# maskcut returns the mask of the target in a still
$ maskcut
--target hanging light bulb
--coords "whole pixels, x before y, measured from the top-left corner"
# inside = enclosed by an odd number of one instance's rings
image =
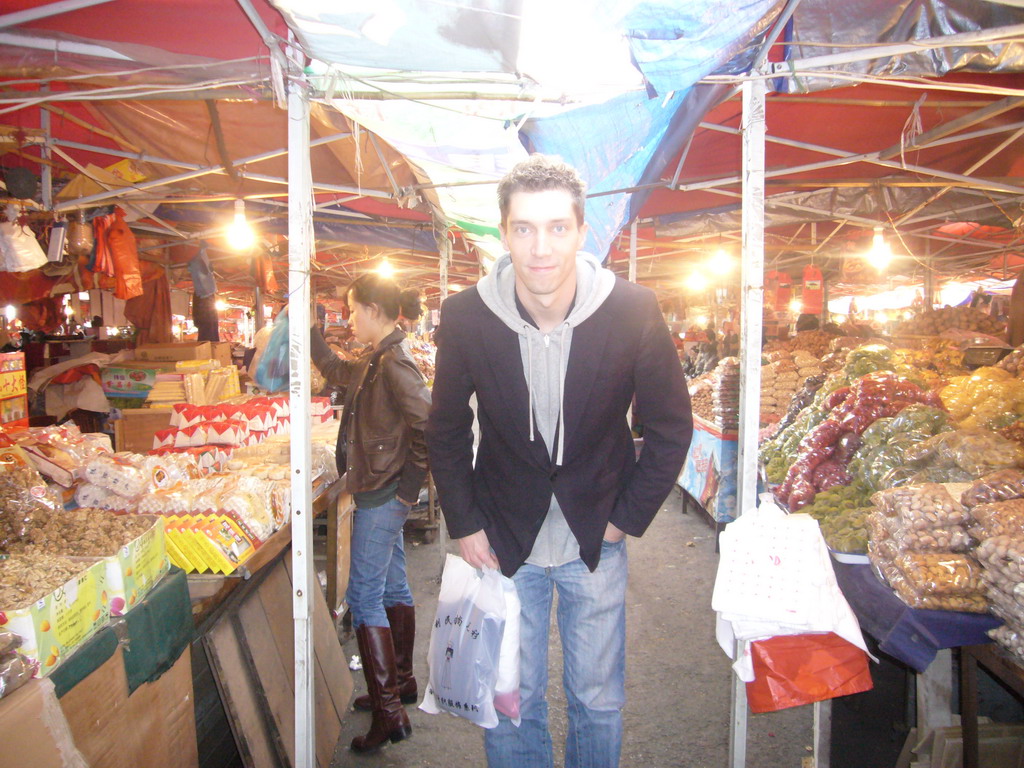
[[[793,299],[789,304],[789,308],[790,312],[796,314],[801,314],[803,307],[801,299]]]
[[[890,247],[883,236],[883,228],[880,226],[875,226],[871,247],[867,255],[867,258],[877,271],[882,272],[887,268],[893,257],[893,254]]]
[[[246,218],[244,200],[236,199],[234,205],[234,219],[227,231],[227,239],[230,246],[234,249],[240,251],[249,251],[255,243],[256,235]]]
[[[725,249],[719,248],[708,261],[707,265],[710,272],[717,276],[725,276],[731,273],[735,266],[735,262],[732,256]]]
[[[687,278],[686,286],[689,290],[697,292],[705,290],[708,285],[708,280],[702,273],[695,271]]]
[[[375,271],[382,277],[387,278],[392,278],[395,272],[394,268],[387,257],[384,257]]]
[[[228,309],[229,307],[228,303],[220,298],[215,301],[215,307],[218,312],[222,312]]]
[[[13,305],[7,305],[4,310],[4,314],[8,322],[12,322],[16,319],[17,315],[17,308]]]

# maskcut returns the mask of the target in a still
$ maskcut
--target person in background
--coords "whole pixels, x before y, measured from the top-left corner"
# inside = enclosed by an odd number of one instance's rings
[[[403,527],[411,507],[416,504],[427,475],[427,453],[424,431],[432,398],[419,371],[403,344],[406,335],[398,326],[400,317],[415,319],[422,313],[418,291],[401,291],[393,281],[371,273],[357,279],[346,290],[353,336],[368,346],[356,360],[342,360],[328,346],[317,323],[311,331],[311,357],[329,385],[346,387],[337,447],[337,466],[356,502],[351,542],[350,580],[346,596],[358,642],[369,695],[355,699],[355,707],[372,711],[372,726],[366,734],[352,740],[351,747],[356,752],[371,752],[387,741],[397,742],[411,736],[411,725],[402,704],[416,702],[419,689],[413,673],[413,649],[415,634],[415,610],[406,572]]]
[[[584,184],[574,169],[559,160],[535,154],[512,169],[499,183],[500,233],[507,252],[478,284],[446,299],[437,332],[436,372],[427,438],[432,472],[450,534],[457,540],[462,557],[474,568],[498,568],[514,581],[521,603],[521,726],[500,714],[498,726],[483,733],[489,768],[549,768],[554,763],[547,719],[548,644],[554,590],[558,591],[557,619],[563,650],[568,717],[565,764],[571,768],[608,768],[619,765],[625,697],[625,601],[627,576],[626,535],[642,536],[668,494],[683,465],[693,430],[688,391],[672,339],[653,291],[618,278],[585,251]],[[627,415],[635,394],[637,420],[644,426],[643,447],[637,459]],[[474,459],[472,395],[477,397],[480,443]]]

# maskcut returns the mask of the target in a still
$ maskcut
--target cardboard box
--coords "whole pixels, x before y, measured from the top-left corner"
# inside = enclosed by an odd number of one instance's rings
[[[212,359],[213,355],[211,342],[183,342],[179,343],[142,344],[137,347],[135,353],[137,360],[175,361],[179,360]]]
[[[99,630],[110,619],[109,605],[104,605],[101,598],[102,587],[106,579],[106,562],[102,559],[96,559],[92,565],[83,565],[83,570],[65,584],[27,607],[0,611],[0,626],[21,636],[24,641],[20,653],[39,662],[39,676],[49,675],[76,649]]]
[[[0,700],[0,732],[3,736],[3,746],[0,750],[0,768],[86,768],[97,763],[88,763],[76,747],[72,733],[54,692],[53,684],[48,680],[32,680]]]
[[[232,365],[231,346],[229,342],[182,342],[180,343],[146,344],[138,346],[135,351],[136,359],[146,361],[204,360],[211,359],[217,360],[222,366]]]
[[[129,451],[145,454],[153,448],[153,435],[158,431],[170,427],[171,407],[159,408],[123,409],[121,418],[114,421],[115,449],[119,451]]]
[[[132,768],[158,765],[162,768],[196,768],[198,761],[190,651],[187,647],[172,667],[157,680],[143,684],[129,696],[122,651],[119,645],[113,656],[59,699],[58,713],[62,710],[76,745],[92,768]],[[23,766],[36,764],[25,761],[16,764]]]
[[[111,616],[121,616],[143,598],[169,570],[169,564],[163,518],[154,515],[152,527],[143,534],[119,549],[118,554],[103,558],[104,580],[100,586],[102,603],[108,607]]]

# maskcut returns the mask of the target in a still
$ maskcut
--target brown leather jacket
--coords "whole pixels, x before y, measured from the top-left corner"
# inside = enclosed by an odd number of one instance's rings
[[[338,471],[346,476],[347,489],[354,493],[378,490],[397,480],[399,484],[397,494],[400,499],[410,501],[417,499],[427,474],[427,454],[424,432],[431,402],[431,395],[418,368],[402,344],[405,335],[399,328],[383,339],[379,346],[368,350],[355,361],[342,360],[328,346],[316,328],[311,334],[311,353],[315,364],[330,385],[347,387],[337,447]]]

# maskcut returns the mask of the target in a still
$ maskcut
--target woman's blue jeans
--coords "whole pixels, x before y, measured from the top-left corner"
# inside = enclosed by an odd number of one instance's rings
[[[599,566],[593,574],[579,558],[559,567],[545,568],[524,564],[513,577],[522,606],[521,619],[521,724],[518,728],[505,716],[499,715],[499,726],[485,731],[485,746],[489,768],[553,768],[553,758],[546,697],[548,677],[548,639],[553,590],[558,589],[557,621],[563,646],[563,682],[568,705],[568,726],[565,768],[613,768],[619,764],[622,736],[622,711],[625,701],[625,594],[628,570],[625,541],[614,544],[603,543]]]
[[[354,513],[351,546],[350,573],[346,599],[352,614],[353,627],[368,626],[389,627],[389,622],[384,608],[396,605],[413,605],[413,598],[407,581],[403,536],[403,527],[410,509],[395,498],[381,506],[370,508],[357,508]]]

